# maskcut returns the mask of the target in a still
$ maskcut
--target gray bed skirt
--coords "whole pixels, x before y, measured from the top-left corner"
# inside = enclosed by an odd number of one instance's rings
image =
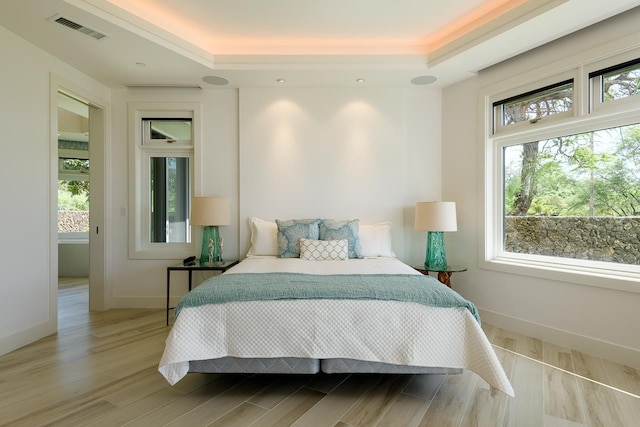
[[[189,372],[208,373],[284,374],[311,374],[322,372],[329,374],[340,373],[374,373],[397,374],[461,374],[463,369],[455,368],[408,366],[339,358],[322,360],[299,358],[246,358],[224,357],[222,358],[189,362]]]
[[[320,372],[320,361],[316,359],[296,358],[246,358],[224,357],[223,358],[195,361],[189,361],[189,372],[210,373],[253,373],[260,374],[264,373],[287,374],[311,374]]]

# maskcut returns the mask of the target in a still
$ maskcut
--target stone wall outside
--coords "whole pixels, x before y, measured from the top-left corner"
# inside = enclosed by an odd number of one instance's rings
[[[83,232],[87,232],[89,229],[89,211],[58,211],[58,233]]]
[[[515,217],[505,217],[505,248],[506,252],[535,254],[569,258],[640,265],[640,217],[549,217],[537,216]]]

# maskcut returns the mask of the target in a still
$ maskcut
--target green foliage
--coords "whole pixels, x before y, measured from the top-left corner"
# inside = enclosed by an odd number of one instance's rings
[[[517,212],[515,206],[523,191],[523,176],[534,175],[527,181],[536,183],[527,195],[530,201],[526,215],[565,216],[633,216],[640,215],[640,125],[623,127],[553,139],[539,142],[537,152],[532,154],[525,150],[521,151],[519,160],[505,166],[505,213]],[[531,162],[536,162],[532,172]]]
[[[79,180],[77,181],[62,181],[65,183],[66,189],[74,195],[84,195],[88,196],[90,188],[89,180]],[[80,171],[87,174],[89,173],[89,160],[83,159],[74,159],[68,158],[63,160],[63,164],[64,170],[73,171]]]
[[[529,215],[538,215],[553,216],[564,215],[569,209],[569,205],[571,194],[571,190],[576,184],[575,180],[565,174],[560,164],[552,161],[547,161],[540,165],[538,171],[538,195],[534,199],[528,212]]]
[[[88,191],[80,190],[83,186],[76,185],[77,181],[59,181],[58,192],[58,210],[83,211],[89,211],[89,195]]]

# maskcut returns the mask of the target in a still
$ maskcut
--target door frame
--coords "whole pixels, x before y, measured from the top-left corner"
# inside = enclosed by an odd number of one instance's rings
[[[108,166],[110,155],[109,145],[110,133],[110,106],[107,101],[79,86],[52,74],[50,81],[51,173],[51,240],[50,312],[50,321],[57,331],[58,300],[58,263],[57,208],[58,166],[58,125],[57,102],[58,92],[62,92],[75,98],[89,106],[89,137],[90,177],[91,189],[90,193],[89,272],[90,276],[89,291],[89,311],[101,311],[111,308],[112,300],[109,260],[111,242],[106,232],[110,227],[110,219],[106,213],[106,207],[110,205],[110,194],[108,190],[110,170]]]

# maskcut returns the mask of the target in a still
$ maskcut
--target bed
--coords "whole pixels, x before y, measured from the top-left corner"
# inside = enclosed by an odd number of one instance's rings
[[[255,252],[222,275],[212,277],[190,292],[178,305],[174,325],[169,334],[158,370],[173,385],[190,372],[231,373],[287,373],[291,374],[340,373],[399,373],[404,374],[459,373],[464,369],[472,370],[486,381],[494,393],[497,389],[513,397],[513,390],[496,355],[481,328],[475,306],[430,276],[425,276],[392,256],[364,256],[360,258],[308,259],[303,256],[284,257],[274,256],[270,251]],[[257,247],[252,237],[252,250]]]

